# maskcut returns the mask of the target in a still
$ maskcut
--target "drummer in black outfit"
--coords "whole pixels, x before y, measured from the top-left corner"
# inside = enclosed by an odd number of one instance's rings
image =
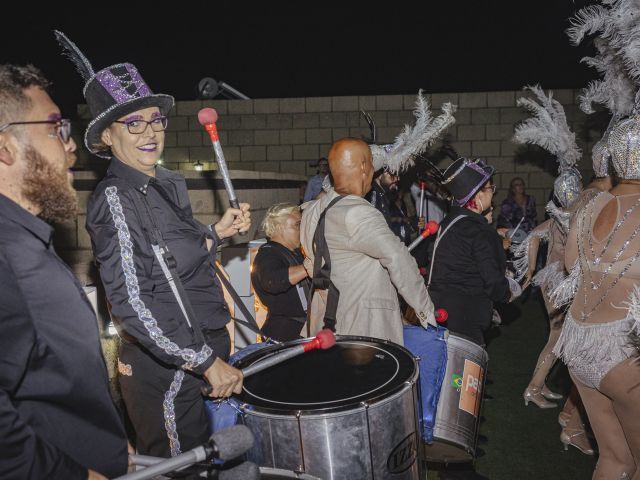
[[[463,336],[480,345],[485,346],[484,331],[490,327],[494,302],[508,301],[512,297],[509,280],[505,277],[506,261],[501,238],[493,227],[489,224],[485,215],[490,209],[495,187],[491,180],[494,169],[480,160],[460,158],[445,169],[443,186],[447,188],[453,197],[452,207],[440,226],[432,260],[429,289],[434,304],[447,310],[448,314],[447,327],[450,332]],[[458,471],[450,468],[440,472],[440,479],[479,479],[486,478],[476,473],[471,465],[464,465]]]
[[[511,298],[510,285],[505,275],[506,261],[501,238],[483,215],[490,207],[495,188],[491,180],[494,169],[481,161],[459,158],[445,170],[443,184],[453,196],[452,207],[440,226],[436,247],[432,261],[429,291],[434,303],[448,312],[447,328],[454,333],[461,334],[480,345],[485,345],[484,332],[491,324],[493,302],[506,302]]]
[[[300,250],[300,233],[301,213],[299,207],[285,202],[273,206],[268,210],[262,225],[269,241],[260,248],[254,260],[251,277],[253,286],[260,300],[268,309],[267,319],[262,329],[264,335],[275,340],[287,341],[299,338],[306,319],[307,300],[309,283]]]

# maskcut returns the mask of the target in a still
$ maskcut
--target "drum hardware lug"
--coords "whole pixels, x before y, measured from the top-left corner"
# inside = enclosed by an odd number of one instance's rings
[[[360,404],[362,406],[366,409],[368,409],[369,408],[369,404],[367,402],[363,401],[361,401]]]
[[[295,414],[298,426],[298,433],[300,453],[301,464],[298,465],[297,473],[304,473],[306,470],[304,460],[305,456],[304,455],[303,438],[301,424],[300,419],[302,411],[298,410]]]

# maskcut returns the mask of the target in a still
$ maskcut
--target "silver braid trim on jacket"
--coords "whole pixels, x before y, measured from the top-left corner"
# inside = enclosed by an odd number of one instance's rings
[[[565,279],[566,275],[560,261],[556,261],[544,267],[533,277],[532,281],[533,285],[541,287],[544,292],[548,295],[552,291]]]
[[[581,275],[581,268],[579,260],[576,260],[570,272],[553,290],[549,292],[550,301],[557,310],[571,303],[576,294]]]
[[[548,241],[549,235],[547,232],[540,232],[532,231],[521,243],[512,245],[509,249],[513,255],[513,266],[515,269],[515,280],[519,282],[525,277],[529,267],[529,251],[530,241],[534,238],[539,238],[543,241]]]
[[[121,264],[124,274],[129,298],[128,301],[136,313],[156,345],[170,355],[181,357],[186,363],[180,367],[189,371],[201,364],[213,354],[212,349],[205,344],[199,352],[189,348],[182,349],[164,335],[163,331],[158,327],[157,322],[150,311],[140,297],[140,290],[133,258],[133,246],[123,210],[117,192],[117,187],[111,186],[105,189],[105,193],[112,217],[117,230],[121,257]]]
[[[184,376],[184,371],[178,369],[175,373],[174,378],[168,390],[165,394],[163,404],[163,411],[165,423],[165,427],[169,441],[171,456],[174,457],[181,453],[181,448],[177,432],[175,417],[174,401],[181,387]]]

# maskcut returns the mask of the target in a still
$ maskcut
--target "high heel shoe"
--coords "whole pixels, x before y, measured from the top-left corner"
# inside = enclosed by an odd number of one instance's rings
[[[561,411],[558,416],[558,422],[563,428],[566,427],[571,417],[571,413],[563,411]]]
[[[584,429],[564,428],[561,433],[560,440],[564,446],[564,450],[567,451],[569,446],[570,445],[580,450],[583,454],[593,456],[595,452],[588,438]]]
[[[557,404],[549,401],[545,399],[541,392],[541,389],[537,387],[528,386],[523,394],[524,401],[526,406],[528,406],[529,402],[532,402],[540,408],[544,409],[553,408],[557,407]]]
[[[541,394],[548,400],[560,400],[564,397],[562,395],[554,392],[549,389],[546,384],[543,384],[542,391],[541,389]]]

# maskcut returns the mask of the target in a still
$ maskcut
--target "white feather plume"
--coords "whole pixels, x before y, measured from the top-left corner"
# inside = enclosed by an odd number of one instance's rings
[[[577,145],[574,134],[569,128],[563,106],[552,97],[552,92],[547,96],[539,85],[525,87],[525,90],[529,90],[534,94],[535,98],[520,97],[516,103],[526,109],[532,114],[531,118],[524,121],[516,127],[513,139],[515,143],[523,144],[527,143],[539,146],[557,157],[560,164],[560,172],[564,171],[574,166],[581,157],[581,151]]]
[[[593,103],[600,104],[607,108],[614,116],[620,117],[629,115],[633,109],[635,86],[626,69],[620,57],[610,45],[609,41],[601,38],[595,38],[594,43],[598,51],[597,55],[593,57],[585,57],[580,61],[596,69],[601,76],[601,79],[593,81],[583,90],[579,98],[581,110],[588,114],[594,113]]]
[[[373,163],[376,170],[386,167],[388,171],[395,173],[403,171],[413,165],[413,158],[424,152],[427,147],[434,143],[437,138],[450,126],[455,122],[454,114],[457,107],[449,102],[442,105],[442,114],[434,118],[430,110],[428,101],[419,90],[416,102],[416,107],[413,113],[416,118],[416,122],[414,126],[405,125],[404,129],[396,138],[393,144],[384,146],[378,145],[370,145],[373,156]]]
[[[600,38],[606,40],[626,70],[629,77],[637,84],[640,80],[640,0],[602,0],[602,4],[586,7],[578,11],[571,19],[571,27],[566,31],[573,45],[581,43],[585,36],[597,33]]]
[[[597,32],[601,32],[605,29],[609,19],[608,11],[604,6],[598,5],[593,5],[579,10],[570,20],[571,25],[566,32],[570,39],[571,43],[575,46],[579,45],[586,36]]]

